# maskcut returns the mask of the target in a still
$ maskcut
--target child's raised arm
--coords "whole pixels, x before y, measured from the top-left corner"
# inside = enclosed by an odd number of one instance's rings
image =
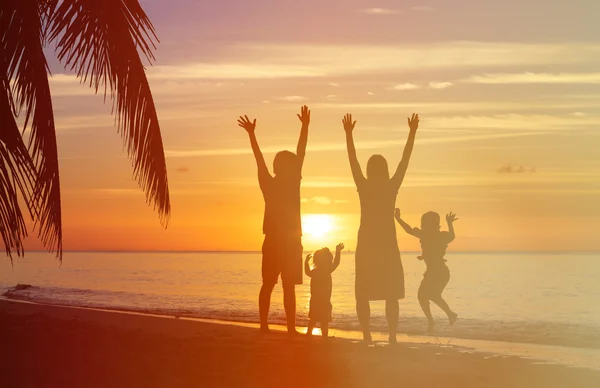
[[[267,178],[271,178],[271,176],[266,165],[264,158],[259,146],[255,135],[256,119],[251,122],[247,116],[240,116],[238,120],[238,125],[246,130],[249,136],[250,141],[251,145],[256,161],[258,169],[258,173],[259,183],[263,183]]]
[[[305,274],[309,277],[313,276],[312,275],[312,271],[309,264],[309,260],[312,258],[312,254],[308,254],[306,257],[304,266],[305,270]]]
[[[396,208],[395,211],[395,218],[398,223],[399,223],[406,233],[416,237],[420,237],[420,230],[416,228],[412,228],[411,226],[401,219],[400,213],[400,209]]]
[[[342,243],[341,243],[336,246],[336,252],[331,272],[333,272],[336,270],[340,263],[341,259],[341,252],[344,248],[344,244]]]
[[[459,219],[455,217],[457,215],[451,212],[446,215],[446,220],[448,225],[449,231],[449,239],[448,243],[452,242],[455,238],[455,233],[453,223]]]

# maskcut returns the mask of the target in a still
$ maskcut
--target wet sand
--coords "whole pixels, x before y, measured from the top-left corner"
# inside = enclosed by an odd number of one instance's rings
[[[278,332],[262,335],[254,328],[171,318],[13,302],[0,300],[0,383],[5,387],[310,387],[600,387],[600,372],[554,365],[541,365],[514,357],[491,357],[454,348],[431,345],[400,344],[393,348],[380,344],[370,348],[351,340],[335,338],[325,345],[317,335],[310,342],[302,336],[291,340],[285,333]]]

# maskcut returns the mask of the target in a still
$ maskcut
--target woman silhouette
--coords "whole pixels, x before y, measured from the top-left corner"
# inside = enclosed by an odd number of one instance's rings
[[[370,317],[370,300],[385,300],[390,344],[395,343],[399,309],[398,300],[405,297],[403,269],[397,242],[394,215],[396,197],[405,175],[414,144],[415,137],[419,122],[419,116],[415,114],[407,120],[410,130],[403,156],[394,174],[390,179],[387,162],[382,155],[372,155],[367,164],[367,175],[365,179],[357,158],[353,137],[353,130],[357,121],[352,122],[352,116],[348,113],[342,121],[346,136],[347,149],[352,173],[359,196],[361,208],[361,220],[355,258],[355,291],[357,315],[362,329],[365,342],[370,344],[371,338],[369,325]]]

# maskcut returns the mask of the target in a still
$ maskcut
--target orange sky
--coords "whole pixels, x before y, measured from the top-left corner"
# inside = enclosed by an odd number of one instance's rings
[[[304,215],[329,214],[332,229],[319,239],[307,232],[303,243],[307,250],[344,241],[349,249],[354,247],[360,208],[347,161],[341,118],[348,111],[359,121],[354,134],[362,167],[372,153],[382,153],[392,167],[399,161],[407,133],[406,117],[417,111],[422,119],[411,163],[397,202],[407,222],[416,225],[423,211],[458,212],[457,238],[451,250],[600,250],[600,158],[597,151],[600,144],[600,37],[585,27],[600,10],[597,1],[553,2],[499,2],[467,0],[459,11],[440,0],[425,4],[397,1],[370,2],[354,0],[335,5],[324,2],[258,1],[251,6],[237,1],[207,2],[178,1],[168,4],[156,0],[142,2],[161,37],[156,63],[148,72],[160,119],[167,158],[173,212],[169,228],[164,231],[131,178],[131,168],[113,124],[109,105],[52,61],[52,81],[60,155],[65,249],[218,250],[260,250],[263,206],[247,136],[235,123],[240,113],[258,118],[257,135],[270,167],[275,150],[294,149],[300,127],[296,114],[303,103],[313,110],[302,190]],[[401,250],[417,250],[419,244],[398,231]],[[544,7],[544,20],[538,15],[540,5]],[[30,238],[28,247],[37,248],[38,244]]]

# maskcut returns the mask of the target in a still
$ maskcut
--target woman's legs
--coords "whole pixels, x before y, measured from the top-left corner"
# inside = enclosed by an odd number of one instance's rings
[[[324,340],[327,340],[328,338],[328,322],[321,322],[321,326],[322,336]]]
[[[369,327],[370,323],[370,307],[368,299],[356,299],[356,308],[358,317],[363,333],[364,342],[371,343],[372,340]]]
[[[396,343],[396,337],[397,327],[399,316],[399,303],[397,299],[387,299],[386,302],[386,316],[388,325],[389,339],[390,344]]]

